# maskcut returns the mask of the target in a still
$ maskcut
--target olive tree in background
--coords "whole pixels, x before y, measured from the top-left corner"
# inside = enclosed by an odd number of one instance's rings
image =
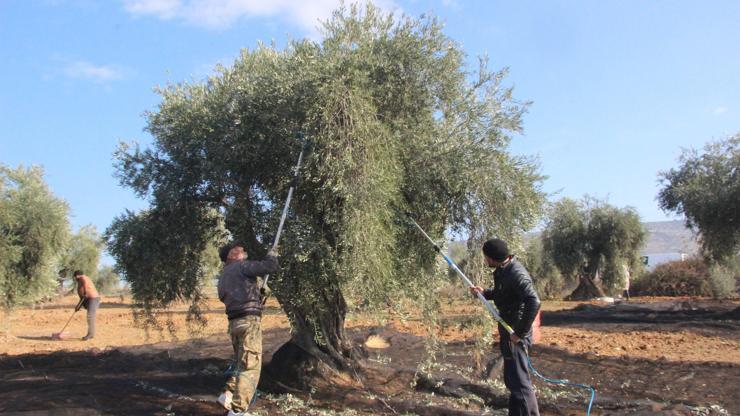
[[[710,280],[713,294],[717,297],[733,296],[737,289],[737,282],[740,277],[740,174],[740,133],[722,140],[707,144],[701,153],[694,149],[684,150],[680,158],[678,167],[661,173],[659,177],[662,188],[658,195],[660,206],[665,211],[684,215],[687,227],[699,232],[704,257],[710,268]]]
[[[544,244],[540,234],[533,237],[526,243],[524,253],[519,257],[529,272],[532,277],[539,296],[544,299],[560,299],[566,286],[565,280],[550,254],[544,250]]]
[[[117,293],[120,288],[120,277],[112,266],[102,266],[98,269],[95,281],[96,289],[101,293],[105,295],[113,295]]]
[[[440,241],[448,229],[470,237],[478,264],[481,241],[493,235],[515,241],[538,220],[544,200],[537,165],[532,160],[507,153],[511,133],[519,132],[526,105],[513,99],[511,89],[502,85],[506,72],[491,72],[483,62],[474,72],[465,67],[466,58],[461,46],[443,34],[435,18],[395,18],[374,8],[341,7],[323,27],[323,41],[295,40],[284,49],[263,45],[243,51],[232,67],[222,67],[204,82],[175,84],[161,90],[162,103],[148,115],[148,129],[155,139],[151,149],[123,144],[116,155],[120,181],[151,202],[149,210],[121,215],[106,232],[110,250],[137,300],[165,305],[175,299],[198,299],[203,278],[203,258],[207,245],[227,236],[243,244],[252,258],[262,258],[272,240],[291,179],[290,171],[302,146],[298,132],[308,138],[309,148],[281,243],[281,272],[270,278],[273,292],[292,324],[292,339],[273,355],[272,365],[283,366],[268,374],[279,374],[292,383],[301,381],[301,372],[322,366],[302,366],[307,360],[343,370],[356,364],[344,327],[345,316],[352,305],[387,306],[403,296],[413,296],[424,308],[436,307],[435,287],[446,278],[435,251],[397,212],[407,210],[417,213],[419,223]]]
[[[740,157],[740,133],[723,140],[707,144],[701,153],[694,149],[686,149],[680,157],[678,167],[661,173],[659,177],[662,188],[658,195],[660,206],[664,211],[685,215],[686,226],[700,233],[703,250],[706,256],[717,261],[722,261],[736,256],[740,251]]]
[[[636,211],[632,207],[620,208],[588,197],[581,201],[565,198],[555,203],[549,214],[546,226],[542,236],[544,253],[552,259],[564,278],[570,281],[578,281],[578,286],[569,297],[573,299],[586,299],[620,293],[624,286],[628,272],[634,275],[641,269],[640,252],[646,238],[646,232]]]
[[[80,228],[77,233],[73,234],[61,258],[61,267],[59,271],[60,288],[64,281],[72,278],[74,271],[81,270],[95,282],[98,277],[98,271],[100,258],[105,245],[103,238],[94,226],[87,225]]]
[[[0,303],[4,309],[10,309],[17,305],[36,301],[52,294],[57,284],[57,273],[61,255],[64,251],[69,238],[68,207],[66,202],[54,196],[44,180],[43,171],[40,167],[25,168],[21,166],[15,169],[0,165]]]

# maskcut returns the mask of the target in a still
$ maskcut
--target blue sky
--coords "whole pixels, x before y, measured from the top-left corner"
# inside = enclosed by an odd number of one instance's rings
[[[446,33],[462,44],[474,66],[477,56],[487,54],[493,68],[509,67],[517,99],[534,101],[524,121],[525,134],[515,138],[511,149],[518,154],[537,155],[548,179],[544,184],[545,191],[576,198],[588,194],[607,199],[614,205],[635,207],[646,222],[667,219],[657,206],[657,172],[674,167],[682,147],[697,147],[740,131],[740,1],[453,1],[383,0],[380,7],[416,16],[429,11],[446,22]],[[288,37],[317,37],[316,21],[329,15],[338,0],[215,0],[211,1],[171,0],[96,1],[73,0],[0,0],[0,163],[11,166],[36,164],[45,167],[47,180],[54,192],[70,203],[74,228],[93,223],[101,232],[124,209],[140,209],[146,204],[118,185],[113,173],[111,154],[119,140],[149,142],[142,113],[155,108],[159,100],[152,87],[206,76],[216,63],[230,64],[241,48],[254,46],[259,40],[283,44]]]

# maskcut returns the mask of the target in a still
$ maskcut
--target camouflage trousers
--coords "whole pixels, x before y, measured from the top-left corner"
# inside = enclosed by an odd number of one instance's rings
[[[229,331],[234,351],[234,369],[226,384],[225,389],[233,393],[232,408],[233,412],[242,412],[247,410],[256,392],[257,386],[259,381],[262,361],[262,345],[261,318],[257,316],[247,316],[235,319],[229,321]]]

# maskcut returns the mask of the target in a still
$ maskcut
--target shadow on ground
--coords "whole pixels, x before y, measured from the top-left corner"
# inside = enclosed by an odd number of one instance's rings
[[[230,345],[221,335],[193,341],[148,345],[102,351],[96,349],[80,352],[60,351],[46,354],[0,355],[0,415],[36,416],[49,415],[222,415],[223,411],[214,400],[225,379],[224,371],[229,363]],[[698,363],[629,358],[609,358],[589,353],[573,354],[558,347],[541,345],[532,349],[532,362],[539,371],[548,377],[561,378],[594,385],[598,391],[595,414],[665,414],[688,415],[714,404],[722,406],[731,414],[740,414],[736,388],[740,385],[740,364],[705,362]],[[463,395],[472,388],[485,393],[498,412],[505,401],[505,390],[492,388],[482,380],[471,355],[476,340],[463,340],[445,344],[439,358],[446,366],[429,376],[427,389],[436,389],[434,396],[412,382],[417,366],[425,357],[425,339],[386,328],[356,328],[348,331],[348,336],[356,343],[363,343],[371,333],[383,337],[389,347],[369,351],[369,358],[378,372],[390,375],[386,384],[353,390],[321,391],[301,396],[304,401],[312,400],[312,408],[336,410],[356,409],[359,415],[400,414],[413,406],[415,414],[471,416],[481,414],[482,404]],[[651,310],[633,306],[618,308],[586,306],[576,310],[551,312],[544,315],[543,325],[623,324],[626,320],[653,325],[649,322],[692,322],[696,325],[715,321],[738,325],[732,309],[696,310]],[[536,382],[544,415],[584,414],[587,393]],[[291,336],[284,328],[264,332],[265,363],[270,360],[274,351]],[[254,410],[273,415],[294,415],[309,414],[302,411],[280,409],[272,400],[260,399]],[[482,361],[494,356],[497,346],[492,346],[489,357],[482,357]]]

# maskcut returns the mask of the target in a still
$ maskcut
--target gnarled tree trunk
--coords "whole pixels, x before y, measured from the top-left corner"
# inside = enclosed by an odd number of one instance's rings
[[[598,271],[593,271],[587,270],[579,276],[579,283],[575,290],[570,295],[566,297],[566,300],[587,300],[605,296],[603,289],[601,287],[601,280]]]
[[[282,346],[273,354],[271,362],[265,367],[268,389],[280,391],[295,389],[305,391],[322,383],[350,385],[359,382],[356,370],[359,366],[359,360],[367,356],[361,347],[352,345],[345,335],[344,324],[347,311],[347,305],[338,286],[331,285],[321,288],[316,288],[314,295],[323,300],[321,308],[298,305],[278,296],[278,300],[292,323],[292,339]]]

